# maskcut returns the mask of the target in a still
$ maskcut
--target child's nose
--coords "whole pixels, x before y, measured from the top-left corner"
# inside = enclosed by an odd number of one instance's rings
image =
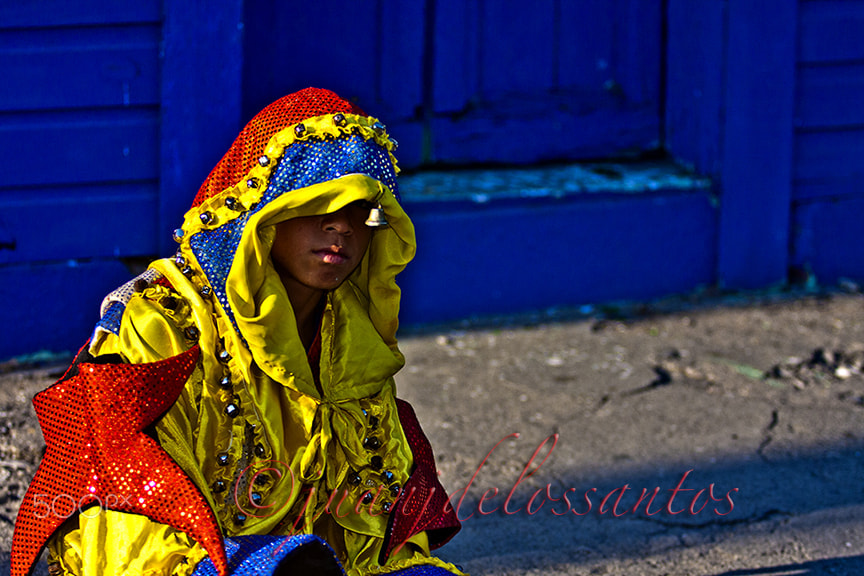
[[[333,213],[325,215],[323,222],[323,228],[327,231],[334,231],[341,234],[349,234],[353,232],[353,227],[346,208],[342,209]]]

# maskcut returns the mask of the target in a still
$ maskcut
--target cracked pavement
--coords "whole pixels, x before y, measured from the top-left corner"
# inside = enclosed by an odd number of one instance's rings
[[[684,301],[642,308],[638,316],[622,320],[622,310],[603,308],[604,319],[571,318],[556,313],[529,318],[531,324],[477,328],[452,326],[401,337],[408,365],[397,377],[399,395],[412,402],[434,448],[444,484],[464,521],[462,533],[438,552],[475,575],[594,574],[747,576],[761,574],[860,574],[864,566],[864,297],[853,293],[793,300],[770,297],[755,303],[726,301],[720,309]],[[41,452],[41,438],[28,403],[33,393],[47,385],[56,366],[0,374],[0,574],[7,573],[12,519]]]
[[[543,321],[531,327],[444,331],[403,340],[408,365],[398,380],[400,395],[413,402],[435,450],[445,487],[462,499],[463,532],[440,552],[474,574],[641,574],[651,575],[864,574],[864,379],[860,352],[864,351],[864,299],[854,295],[828,297],[651,314],[630,320]],[[559,435],[550,455],[550,439],[531,462],[535,449],[552,434]],[[517,482],[527,464],[533,474]],[[656,500],[646,508],[645,502],[656,490]]]

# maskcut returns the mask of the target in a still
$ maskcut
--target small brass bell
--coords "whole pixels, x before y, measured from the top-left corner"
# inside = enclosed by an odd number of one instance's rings
[[[369,217],[365,221],[366,226],[375,228],[388,226],[384,211],[380,203],[378,203],[376,207],[370,209]]]

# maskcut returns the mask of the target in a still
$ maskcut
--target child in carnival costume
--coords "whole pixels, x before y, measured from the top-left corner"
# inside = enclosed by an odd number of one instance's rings
[[[394,279],[415,254],[414,228],[398,201],[394,143],[381,123],[330,91],[309,88],[275,101],[249,123],[205,181],[175,235],[180,247],[175,257],[154,262],[144,274],[107,297],[95,333],[60,381],[34,399],[48,448],[20,510],[13,542],[12,575],[27,574],[47,541],[51,574],[217,574],[337,573],[461,574],[457,568],[429,554],[455,534],[460,525],[438,480],[431,451],[409,404],[396,399],[393,376],[405,363],[396,341],[400,292]]]

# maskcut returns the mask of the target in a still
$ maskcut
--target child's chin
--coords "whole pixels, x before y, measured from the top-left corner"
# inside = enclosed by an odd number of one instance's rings
[[[320,280],[317,287],[320,289],[327,291],[333,290],[337,288],[343,283],[345,278],[341,275],[331,275],[327,277]]]

